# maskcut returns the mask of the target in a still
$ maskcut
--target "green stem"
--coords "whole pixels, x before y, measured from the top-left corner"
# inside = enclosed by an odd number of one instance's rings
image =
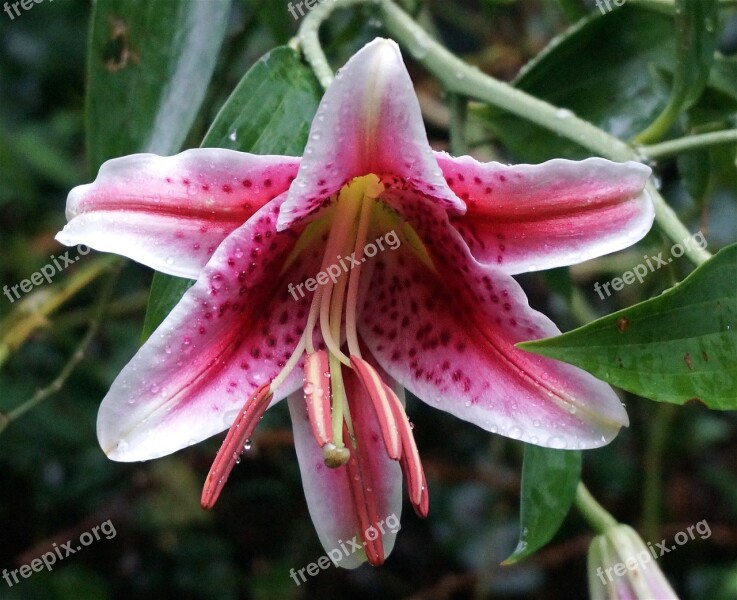
[[[33,396],[9,412],[5,413],[0,412],[0,434],[6,427],[32,409],[62,389],[63,385],[79,363],[84,359],[84,353],[99,329],[104,315],[106,306],[110,298],[122,264],[121,260],[117,262],[100,295],[95,313],[83,338],[68,361],[63,367],[55,379],[46,387],[37,391]]]
[[[579,483],[574,500],[574,504],[580,513],[597,534],[601,534],[605,532],[618,524],[616,520],[609,512],[604,509],[592,495],[583,483]]]
[[[676,97],[671,100],[663,111],[647,128],[639,133],[632,139],[632,143],[636,145],[644,145],[662,139],[668,132],[677,120],[680,113],[680,109],[682,102],[682,98]]]
[[[93,259],[84,266],[75,271],[67,280],[37,289],[20,301],[18,305],[0,324],[0,366],[22,345],[35,330],[48,325],[48,317],[62,304],[71,298],[105,272],[120,260],[118,256],[104,255]]]
[[[737,143],[737,129],[726,130],[695,135],[688,136],[677,139],[650,145],[640,146],[639,151],[646,157],[653,160],[660,160],[671,157],[684,152],[708,148],[713,146]]]
[[[322,49],[319,39],[319,29],[321,25],[335,10],[361,4],[377,4],[383,0],[335,0],[331,2],[323,2],[314,7],[304,18],[297,34],[299,44],[306,59],[310,65],[323,88],[327,89],[334,78],[333,72]]]
[[[674,10],[675,0],[628,0],[628,4],[639,5],[645,8],[654,10],[668,14],[672,14]],[[726,8],[737,5],[737,0],[717,0],[721,8]]]
[[[644,465],[642,498],[643,508],[643,534],[646,539],[660,539],[661,517],[661,504],[663,481],[663,459],[669,426],[676,413],[676,405],[668,404],[658,404],[655,408],[656,414],[651,424],[647,438],[643,461]]]
[[[588,149],[594,153],[614,161],[622,162],[643,159],[631,146],[566,110],[557,107],[497,80],[466,64],[429,36],[414,20],[390,0],[337,0],[318,5],[305,18],[298,34],[303,52],[324,87],[329,85],[333,77],[332,72],[320,45],[318,33],[320,25],[334,10],[362,3],[376,4],[387,32],[407,49],[411,55],[441,82],[448,92],[474,99],[501,108],[526,120],[537,124]],[[653,201],[658,225],[671,240],[678,243],[689,237],[690,233],[653,185],[649,185],[648,190]],[[685,253],[694,264],[700,265],[712,256],[709,252],[696,246],[687,248]]]
[[[468,150],[466,131],[467,101],[465,97],[452,94],[448,97],[450,112],[449,132],[450,134],[450,150],[452,154],[458,156],[466,154]]]

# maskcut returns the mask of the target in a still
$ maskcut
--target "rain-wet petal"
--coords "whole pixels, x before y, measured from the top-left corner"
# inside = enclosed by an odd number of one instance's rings
[[[523,291],[511,277],[490,266],[478,264],[441,209],[433,209],[408,197],[395,201],[425,243],[424,250],[432,261],[430,266],[420,258],[422,254],[406,240],[398,250],[378,257],[370,295],[364,301],[359,333],[380,365],[406,388],[428,404],[472,422],[489,431],[542,446],[579,449],[603,446],[628,422],[624,408],[611,387],[578,368],[515,348],[514,343],[556,335],[560,332],[548,318],[529,307]]]
[[[348,464],[332,469],[325,465],[322,449],[315,441],[301,392],[291,395],[288,401],[294,434],[295,445],[309,511],[322,545],[329,557],[341,567],[353,569],[367,560],[363,547],[365,531],[358,519],[356,503],[349,479]],[[383,444],[380,429],[369,400],[353,376],[349,375],[346,379],[348,397],[354,400],[351,404],[353,421],[358,443],[364,445],[364,479],[360,482],[376,502],[370,524],[382,535],[384,557],[392,550],[399,526],[402,504],[401,498],[402,478],[399,464],[387,457]]]
[[[276,233],[275,227],[278,202],[264,208],[223,242],[196,282],[118,376],[103,401],[98,416],[98,438],[103,449],[113,460],[128,461],[145,460],[165,455],[227,429],[250,394],[278,373],[296,346],[304,329],[307,299],[296,301],[287,291],[288,284],[303,279],[318,268],[319,258],[307,253],[288,270],[280,273],[286,255],[292,250],[296,237],[292,232]],[[297,368],[275,393],[275,402],[302,385],[302,375]]]
[[[172,157],[163,157],[151,154],[136,154],[110,160],[103,164],[94,183],[75,187],[69,194],[66,212],[68,223],[55,238],[65,245],[84,244],[97,250],[121,254],[164,273],[194,279],[226,236],[244,223],[267,202],[284,192],[296,174],[300,159],[282,156],[262,156],[221,149],[206,148],[188,150]]]
[[[537,165],[503,165],[495,162],[481,163],[468,156],[454,158],[445,153],[437,153],[437,158],[451,188],[467,203],[468,211],[465,215],[451,218],[478,260],[490,263],[510,274],[546,269],[574,264],[630,246],[644,236],[651,227],[654,217],[653,203],[643,188],[652,170],[637,162],[617,163],[599,158],[576,161],[557,159]]]
[[[338,73],[323,97],[314,120],[299,172],[280,215],[278,227],[283,229],[317,211],[328,198],[353,178],[374,173],[389,185],[408,186],[418,190],[434,201],[454,212],[463,212],[464,204],[448,187],[428,142],[417,97],[397,44],[390,40],[377,38],[358,51]]]

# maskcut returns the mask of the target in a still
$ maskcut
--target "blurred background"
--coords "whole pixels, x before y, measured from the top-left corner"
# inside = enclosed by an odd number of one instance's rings
[[[0,599],[213,598],[225,599],[375,598],[448,599],[455,598],[586,599],[586,552],[592,535],[574,510],[548,547],[514,567],[498,566],[516,548],[522,444],[492,435],[410,399],[408,410],[428,477],[431,502],[430,517],[423,522],[406,506],[395,550],[382,568],[326,569],[299,586],[288,575],[323,555],[305,505],[286,406],[268,412],[213,512],[199,508],[201,486],[221,441],[220,436],[151,463],[122,464],[109,461],[98,447],[95,432],[96,411],[112,380],[138,348],[152,271],[127,262],[115,279],[98,328],[78,364],[69,362],[81,344],[109,277],[99,276],[99,255],[93,251],[17,302],[0,295],[0,487],[0,567],[10,571],[110,520],[115,531],[13,586],[0,580]],[[91,4],[84,0],[46,0],[13,17],[0,12],[0,285],[15,285],[66,251],[52,238],[64,223],[65,198],[71,187],[94,179],[85,154],[84,112],[86,56]],[[675,408],[624,395],[632,423],[610,446],[584,454],[584,480],[616,518],[650,532],[653,544],[707,518],[712,533],[709,539],[689,542],[658,562],[683,598],[737,599],[737,418],[695,406]],[[623,6],[574,59],[541,76],[540,68],[517,79],[520,86],[570,109],[625,138],[655,114],[667,95],[668,61],[672,53],[668,16]],[[463,58],[504,81],[519,77],[520,69],[578,17],[599,13],[593,2],[430,0],[404,3],[430,31]],[[655,252],[666,244],[655,231],[634,250],[575,268],[520,277],[532,303],[565,330],[579,324],[572,297],[585,303],[591,316],[605,314],[660,292],[689,271],[685,258],[648,279],[647,284],[601,301],[593,295],[592,282],[627,269],[645,252]],[[299,25],[281,0],[235,0],[215,76],[185,147],[197,147],[217,111],[248,68],[273,47],[288,42]],[[693,229],[706,232],[712,252],[737,237],[737,182],[717,167],[730,157],[715,152],[658,165],[663,190]],[[555,155],[580,157],[584,151],[489,109],[470,107],[466,144],[480,159],[535,162]],[[382,29],[364,10],[340,12],[324,30],[325,46],[335,67]],[[408,58],[433,146],[448,148],[449,109],[439,85]],[[734,128],[737,100],[726,88],[709,91],[708,102],[690,116],[694,124],[716,120]],[[733,11],[725,14],[720,49],[729,58],[737,47],[737,20]],[[28,331],[13,330],[20,310],[37,315]],[[58,391],[42,391],[73,367]]]

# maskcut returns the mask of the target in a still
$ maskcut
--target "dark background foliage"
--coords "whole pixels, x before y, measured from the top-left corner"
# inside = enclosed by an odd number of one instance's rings
[[[0,432],[0,568],[13,569],[111,519],[116,532],[12,587],[0,580],[0,599],[190,598],[255,599],[324,598],[586,598],[585,557],[591,534],[573,511],[548,547],[513,567],[498,566],[516,548],[522,447],[410,400],[409,410],[430,484],[431,513],[424,522],[406,508],[395,550],[383,568],[329,569],[297,587],[288,570],[302,568],[323,554],[305,505],[285,406],[269,412],[214,511],[199,508],[200,487],[220,443],[219,437],[150,463],[120,464],[106,459],[95,437],[96,410],[110,383],[139,346],[152,272],[130,262],[122,268],[99,331],[62,389]],[[84,143],[86,59],[91,6],[83,0],[45,0],[13,19],[0,12],[0,283],[16,284],[64,251],[52,237],[65,223],[63,210],[68,189],[95,177]],[[707,518],[713,536],[682,546],[659,562],[684,598],[737,598],[737,425],[733,414],[716,414],[696,405],[671,409],[629,395],[626,399],[633,426],[608,447],[584,454],[584,479],[616,518],[669,539],[690,525]],[[629,137],[650,120],[663,103],[672,71],[672,41],[665,16],[621,11],[596,38],[577,40],[579,54],[522,76],[519,86],[569,108],[616,134]],[[433,29],[448,47],[490,74],[508,81],[576,16],[597,8],[576,2],[448,2],[433,0],[423,3],[422,24]],[[244,73],[267,51],[288,41],[298,26],[281,1],[234,1],[212,83],[183,146],[198,146],[213,119]],[[102,285],[92,284],[47,317],[1,367],[0,410],[9,412],[53,380],[79,345]],[[663,187],[696,229],[708,230],[715,249],[735,237],[735,181],[723,179],[720,168],[730,158],[716,150],[689,164],[689,156],[658,168]],[[478,109],[470,116],[469,141],[483,158],[532,161],[581,153],[560,140],[490,109]],[[571,272],[563,271],[521,277],[534,306],[547,312],[565,330],[577,324],[570,308]],[[337,66],[366,41],[380,34],[379,24],[360,9],[334,18],[324,32],[330,57]],[[710,87],[705,100],[677,125],[687,130],[706,121],[736,126],[737,80],[732,62],[724,66],[727,85]],[[433,144],[440,149],[448,145],[448,110],[437,83],[409,61]],[[588,271],[572,273],[599,315],[649,297],[680,279],[688,269],[685,259],[638,289],[602,303],[593,296]],[[655,505],[643,510],[643,490],[652,476],[663,482]],[[737,46],[734,13],[720,40],[726,56]],[[95,259],[94,252],[56,278],[63,283]],[[0,324],[18,306],[0,296]],[[642,251],[664,244],[656,231],[642,243]],[[591,272],[624,269],[596,263]],[[32,292],[40,304],[46,292],[42,286]],[[109,46],[114,59],[122,49]]]

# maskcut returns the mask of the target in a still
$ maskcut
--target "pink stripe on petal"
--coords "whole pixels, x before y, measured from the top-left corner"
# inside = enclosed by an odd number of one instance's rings
[[[286,191],[296,174],[300,159],[281,156],[261,156],[221,149],[191,149],[171,157],[163,157],[151,154],[138,154],[110,160],[103,164],[94,183],[76,187],[70,192],[67,203],[68,223],[56,238],[65,245],[84,244],[101,251],[118,253],[165,273],[194,279],[226,236],[239,227],[267,202]]]
[[[103,449],[113,460],[128,461],[145,460],[165,455],[229,428],[245,401],[259,386],[272,380],[281,369],[299,341],[306,323],[310,296],[295,301],[287,290],[288,283],[302,281],[319,270],[321,254],[308,248],[283,275],[279,270],[295,243],[296,237],[292,232],[276,233],[275,224],[280,198],[265,207],[223,242],[194,285],[118,376],[101,405],[98,416],[98,438]],[[276,401],[302,386],[302,373],[300,364],[274,394]]]
[[[280,230],[318,210],[325,200],[354,178],[374,173],[387,183],[395,179],[398,186],[406,185],[423,193],[429,198],[455,212],[464,212],[464,205],[448,187],[428,142],[417,98],[397,44],[390,40],[377,38],[358,51],[338,73],[323,97],[314,120],[299,172],[280,216],[278,226]]]
[[[579,162],[557,159],[537,165],[502,165],[498,163],[481,163],[468,156],[457,158],[438,152],[437,158],[450,186],[468,204],[468,212],[463,217],[452,217],[452,222],[459,230],[477,259],[494,265],[510,274],[569,265],[616,251],[631,245],[643,237],[651,227],[654,217],[654,208],[644,186],[652,170],[638,162],[616,163],[596,157]]]
[[[433,272],[418,259],[408,244],[377,257],[370,297],[365,300],[358,333],[385,371],[425,402],[496,433],[543,446],[581,449],[605,445],[628,420],[621,403],[610,387],[580,369],[523,351],[514,346],[517,342],[556,335],[559,331],[547,317],[531,309],[520,286],[508,275],[474,261],[459,234],[449,224],[447,216],[407,197],[393,201],[403,214],[411,215],[411,223],[424,242],[437,270]]]

